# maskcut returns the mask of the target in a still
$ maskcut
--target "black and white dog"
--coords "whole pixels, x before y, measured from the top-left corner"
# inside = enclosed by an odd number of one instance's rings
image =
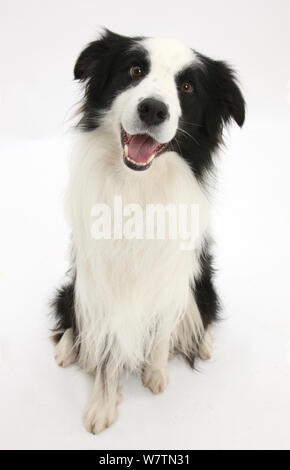
[[[219,302],[212,281],[212,258],[210,253],[208,181],[213,168],[215,154],[222,141],[223,126],[233,119],[242,127],[245,115],[245,104],[231,68],[223,62],[209,59],[176,40],[138,37],[130,38],[106,31],[101,38],[88,45],[79,56],[74,69],[74,78],[85,83],[85,94],[73,152],[71,173],[67,201],[67,208],[72,230],[72,265],[69,282],[59,290],[54,303],[57,320],[58,339],[55,356],[58,365],[65,366],[75,361],[95,377],[93,393],[85,417],[86,429],[97,434],[117,419],[117,407],[120,400],[119,377],[123,369],[140,372],[144,385],[156,393],[163,392],[168,382],[168,359],[172,354],[181,353],[193,367],[195,357],[209,359],[211,352],[210,326],[218,317]],[[195,244],[190,250],[181,250],[178,240],[119,237],[96,239],[92,236],[92,208],[99,203],[113,209],[113,199],[121,196],[123,204],[137,204],[145,209],[148,204],[196,204],[199,208],[199,229]]]

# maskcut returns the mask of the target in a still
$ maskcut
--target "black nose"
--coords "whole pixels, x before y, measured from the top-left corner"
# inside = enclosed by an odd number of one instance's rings
[[[168,108],[165,103],[162,102],[153,98],[148,98],[141,101],[138,106],[138,111],[140,118],[146,125],[151,126],[160,124],[166,120],[169,116]]]

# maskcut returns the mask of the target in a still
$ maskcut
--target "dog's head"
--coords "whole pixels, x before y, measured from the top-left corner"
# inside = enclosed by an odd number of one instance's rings
[[[224,62],[212,60],[194,51],[179,41],[168,39],[142,38],[138,37],[132,38],[121,36],[107,30],[102,37],[87,46],[77,60],[74,71],[75,78],[86,83],[85,93],[84,114],[80,124],[85,130],[92,130],[102,125],[111,125],[111,130],[118,135],[121,150],[125,165],[134,170],[146,170],[152,165],[154,158],[169,150],[177,151],[190,165],[198,177],[202,175],[203,171],[211,166],[211,154],[221,141],[222,128],[232,117],[240,127],[244,123],[245,105],[243,97],[236,83],[233,71]]]

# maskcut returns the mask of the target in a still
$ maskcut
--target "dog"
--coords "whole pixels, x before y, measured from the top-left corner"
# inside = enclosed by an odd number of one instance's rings
[[[214,169],[214,159],[222,141],[223,128],[233,119],[241,128],[245,118],[245,102],[233,70],[224,62],[210,59],[176,40],[159,38],[127,37],[105,30],[99,38],[88,45],[80,54],[74,68],[74,78],[84,84],[84,96],[76,131],[66,203],[71,229],[71,268],[66,282],[57,292],[53,302],[56,319],[56,343],[55,358],[58,365],[64,367],[76,361],[87,372],[94,375],[93,393],[84,417],[87,431],[97,434],[116,421],[121,397],[119,378],[124,369],[140,374],[144,385],[156,394],[164,391],[168,383],[168,359],[179,352],[193,368],[196,358],[209,359],[212,351],[211,327],[219,318],[220,302],[214,286],[214,273],[209,224],[210,212],[209,182]],[[143,209],[149,204],[175,204],[196,205],[200,211],[198,233],[193,247],[182,250],[178,240],[119,237],[93,238],[92,233],[92,209],[98,203],[112,209],[115,196],[122,198],[122,204],[137,205]]]

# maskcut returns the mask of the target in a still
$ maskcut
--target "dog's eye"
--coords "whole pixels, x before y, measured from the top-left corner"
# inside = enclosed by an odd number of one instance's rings
[[[193,88],[192,84],[188,82],[184,82],[181,86],[181,91],[184,93],[189,94],[193,92]]]
[[[141,78],[144,74],[143,70],[141,66],[132,66],[130,70],[130,74],[132,78]]]

